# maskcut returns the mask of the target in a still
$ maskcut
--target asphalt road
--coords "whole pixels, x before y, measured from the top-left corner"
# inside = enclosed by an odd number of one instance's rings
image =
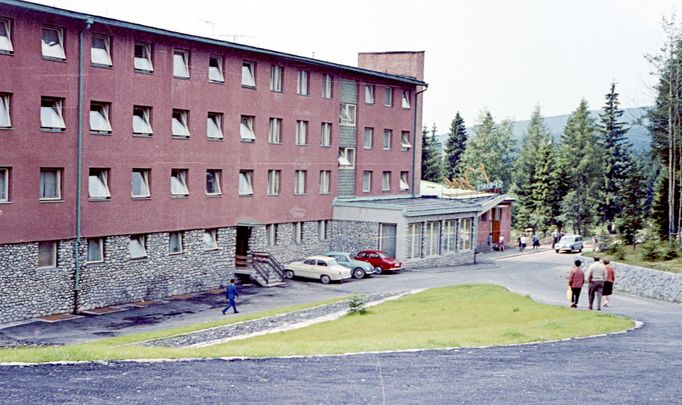
[[[682,306],[615,293],[608,311],[631,316],[644,322],[643,327],[629,333],[561,342],[507,347],[322,357],[255,360],[217,360],[147,363],[124,362],[0,367],[0,404],[47,403],[305,403],[438,404],[467,403],[562,403],[579,402],[682,404]],[[549,304],[565,305],[564,280],[574,256],[543,252],[498,260],[499,267],[481,266],[453,271],[438,270],[415,272],[329,286],[303,282],[289,290],[313,298],[357,292],[410,289],[453,284],[491,282]],[[586,305],[586,295],[583,291],[582,306]]]

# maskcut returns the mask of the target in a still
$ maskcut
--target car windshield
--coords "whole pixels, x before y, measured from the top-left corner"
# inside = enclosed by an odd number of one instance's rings
[[[328,266],[331,266],[338,265],[337,261],[333,258],[331,258],[326,261]]]
[[[335,258],[337,262],[349,262],[350,260],[348,256],[346,255],[335,255],[334,258]]]
[[[382,252],[378,252],[378,256],[383,259],[389,258],[389,256]]]
[[[574,241],[575,239],[575,237],[563,237],[560,242],[562,242],[569,243]]]

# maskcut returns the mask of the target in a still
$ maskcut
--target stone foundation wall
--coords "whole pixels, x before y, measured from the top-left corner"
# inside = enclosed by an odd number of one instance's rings
[[[361,250],[370,249],[377,249],[378,245],[378,235],[379,223],[370,222],[336,220],[332,222],[331,246],[331,250],[348,252],[353,254]]]
[[[404,261],[404,267],[409,270],[410,269],[435,268],[436,267],[450,267],[474,263],[474,250],[467,250],[467,251],[448,253],[440,256],[436,256],[421,258],[411,259]]]
[[[286,223],[278,224],[277,231],[277,240],[275,246],[267,246],[265,226],[257,226],[252,228],[252,239],[250,245],[251,251],[265,251],[274,255],[277,260],[283,264],[304,259],[305,257],[313,255],[321,255],[330,250],[331,244],[331,233],[332,221],[328,221],[327,237],[326,240],[320,240],[318,225],[318,221],[309,221],[303,223],[303,238],[301,243],[296,243],[294,231],[295,226],[294,223]]]

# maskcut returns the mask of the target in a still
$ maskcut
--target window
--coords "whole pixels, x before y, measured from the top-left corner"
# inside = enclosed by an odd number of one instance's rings
[[[179,254],[183,252],[183,232],[169,232],[169,254]]]
[[[454,252],[456,249],[456,220],[445,220],[443,226],[443,246],[445,252]]]
[[[355,162],[355,148],[339,148],[339,155],[338,160],[340,168],[349,169],[353,169]]]
[[[41,46],[42,50],[42,56],[45,58],[52,59],[65,60],[64,41],[63,30],[58,28],[42,28],[42,42]]]
[[[217,237],[217,230],[215,229],[207,229],[204,231],[203,238],[204,246],[205,250],[217,250],[218,248]]]
[[[356,124],[356,105],[347,103],[341,103],[340,108],[340,125],[355,126]]]
[[[329,221],[325,220],[321,220],[319,221],[318,222],[318,238],[320,241],[324,241],[328,239],[328,229]]]
[[[431,221],[426,223],[426,227],[424,235],[424,256],[434,256],[440,254],[440,221]]]
[[[243,196],[248,195],[253,195],[252,179],[253,175],[253,170],[241,170],[239,173],[239,195]]]
[[[297,222],[295,223],[294,224],[294,239],[296,244],[301,244],[303,241],[303,222]]]
[[[384,171],[382,174],[382,191],[390,191],[391,177],[391,172],[389,171]]]
[[[459,236],[459,248],[462,250],[468,250],[472,248],[471,244],[472,236],[472,218],[464,218],[460,219]]]
[[[131,196],[134,198],[147,198],[151,196],[150,191],[149,183],[150,175],[150,169],[132,169],[131,190]]]
[[[9,168],[0,168],[0,203],[10,201],[9,196]]]
[[[60,98],[41,97],[41,130],[57,131],[61,131],[65,130],[65,124],[63,116],[63,104],[64,100]]]
[[[402,108],[406,109],[410,109],[411,107],[411,94],[410,90],[403,90],[402,93]]]
[[[6,93],[0,93],[0,128],[11,128],[11,122],[10,107],[11,95]]]
[[[281,174],[281,170],[268,170],[268,186],[267,195],[280,195]]]
[[[38,268],[55,268],[57,265],[57,242],[50,241],[48,242],[38,242]]]
[[[86,261],[89,263],[96,263],[104,261],[104,238],[87,238],[87,257]]]
[[[410,189],[408,179],[409,173],[406,171],[401,171],[400,176],[400,191],[405,191]]]
[[[366,149],[372,149],[373,145],[373,137],[374,129],[369,127],[364,129],[363,148]]]
[[[393,105],[393,90],[390,86],[385,88],[384,99],[384,106],[388,107],[392,107]]]
[[[242,62],[242,77],[241,82],[242,86],[256,88],[255,75],[255,62]]]
[[[296,124],[296,128],[295,145],[308,145],[308,121],[298,120]]]
[[[333,96],[333,77],[330,75],[326,74],[324,75],[323,76],[323,88],[322,97],[324,98],[331,99]]]
[[[389,150],[391,149],[392,137],[392,130],[388,129],[384,129],[383,144],[383,150]]]
[[[320,172],[320,194],[329,194],[330,192],[331,171],[327,170],[323,170],[321,171]]]
[[[297,76],[297,94],[299,95],[308,96],[309,92],[309,75],[307,71],[299,70]]]
[[[173,57],[173,76],[177,78],[190,78],[189,61],[189,52],[185,50],[174,50]]]
[[[60,200],[62,197],[61,192],[62,170],[63,169],[41,168],[40,173],[40,200]]]
[[[172,137],[179,138],[190,138],[189,125],[189,111],[177,109],[173,109],[172,114]]]
[[[407,251],[407,259],[417,258],[421,257],[422,233],[422,223],[409,223],[409,228],[407,244],[408,244]]]
[[[268,142],[274,144],[281,144],[281,138],[282,118],[270,118],[269,123]]]
[[[266,240],[267,246],[275,246],[277,243],[278,225],[276,224],[268,224],[270,225],[266,225]]]
[[[332,124],[323,122],[321,125],[321,146],[324,147],[330,147],[331,145],[331,138]]]
[[[92,65],[97,66],[105,66],[109,67],[112,66],[111,49],[111,40],[108,36],[92,35],[91,57],[91,61]]]
[[[170,183],[171,189],[171,195],[174,197],[185,197],[189,196],[188,184],[187,180],[188,176],[188,169],[171,169],[171,179]]]
[[[365,103],[368,104],[374,104],[375,102],[375,86],[373,85],[365,85]]]
[[[303,170],[296,170],[295,173],[295,185],[294,194],[301,195],[305,194],[306,192],[306,183],[307,171]]]
[[[147,257],[146,244],[146,235],[131,235],[129,242],[129,248],[130,258],[134,259]]]
[[[110,118],[110,110],[111,104],[107,103],[92,101],[90,109],[90,132],[97,134],[109,134],[112,132],[112,128]]]
[[[147,43],[136,43],[134,47],[134,69],[138,71],[147,72],[153,72],[152,53],[152,48],[151,44]]]
[[[223,121],[223,114],[219,113],[213,113],[209,112],[207,119],[207,138],[216,140],[219,139],[223,139],[222,123]]]
[[[109,169],[89,169],[89,183],[88,190],[90,199],[107,199],[111,198],[110,190],[108,184],[109,173]]]
[[[364,171],[363,174],[362,191],[365,192],[370,192],[371,190],[372,171]]]
[[[282,92],[282,86],[283,68],[277,65],[273,65],[271,71],[270,90],[276,92]]]
[[[402,151],[406,151],[410,149],[411,147],[410,140],[409,142],[410,132],[408,131],[402,131],[401,134],[401,149]]]
[[[13,53],[13,48],[11,34],[11,25],[10,20],[0,18],[0,53]]]
[[[206,194],[216,196],[221,195],[221,170],[210,169],[206,171]]]
[[[246,116],[242,115],[240,123],[240,135],[241,141],[246,142],[255,142],[254,123],[254,118],[256,117],[250,116]]]
[[[223,58],[218,56],[211,56],[209,59],[209,65],[208,76],[210,82],[222,83],[224,82],[223,65]]]
[[[485,213],[481,214],[480,221],[483,222],[487,222],[488,220],[488,212],[483,212]]]
[[[151,114],[152,110],[151,107],[137,106],[133,106],[133,134],[140,136],[151,136],[153,132],[151,124]]]

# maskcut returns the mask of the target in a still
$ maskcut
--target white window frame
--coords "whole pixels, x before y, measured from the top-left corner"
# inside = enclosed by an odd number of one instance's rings
[[[281,194],[281,170],[268,170],[268,184],[267,195],[274,196]]]
[[[267,225],[266,226],[266,243],[269,247],[277,245],[277,242],[278,224],[269,224]]]
[[[303,146],[308,145],[308,121],[301,120],[297,120],[296,124],[295,143],[296,145]]]
[[[282,92],[283,86],[283,67],[279,65],[272,65],[271,70],[270,86],[270,90],[274,92]]]
[[[309,96],[309,72],[304,70],[299,70],[297,74],[297,95],[305,96]]]
[[[340,169],[353,169],[355,166],[355,148],[341,147],[343,148],[339,148],[339,154],[338,161]]]
[[[368,149],[368,150],[373,148],[374,128],[370,127],[366,127],[364,130],[363,141],[363,149]]]
[[[407,259],[421,258],[422,244],[422,222],[416,222],[408,224],[408,244]]]
[[[145,72],[150,73],[154,71],[152,55],[152,44],[148,43],[136,42],[134,45],[134,71]],[[140,52],[138,57],[138,49]]]
[[[45,131],[65,131],[65,124],[63,112],[64,104],[64,99],[51,97],[41,97],[41,129]]]
[[[391,172],[389,171],[385,171],[383,172],[382,173],[382,191],[390,191],[391,187]]]
[[[209,61],[208,76],[209,82],[218,83],[224,83],[223,62],[223,58],[220,56],[214,55],[209,57]],[[211,66],[214,60],[216,66]]]
[[[370,105],[375,104],[375,85],[372,85],[368,84],[366,85],[365,86],[365,95],[364,100],[365,98],[365,104],[369,104]]]
[[[0,53],[5,53],[12,54],[14,51],[12,40],[12,25],[11,20],[4,18],[0,18],[0,27],[4,27],[4,35],[0,35]]]
[[[472,218],[460,218],[458,228],[458,246],[460,250],[472,250],[472,237],[473,223]]]
[[[372,175],[372,171],[363,171],[362,191],[366,193],[371,192]]]
[[[349,126],[356,126],[356,110],[357,106],[355,104],[347,103],[340,103],[340,125]]]
[[[429,221],[425,223],[426,227],[424,234],[424,251],[423,253],[425,257],[431,256],[435,256],[440,255],[440,247],[441,225],[440,221]]]
[[[40,201],[58,201],[62,200],[62,168],[40,168]],[[50,175],[54,174],[55,180],[55,186],[54,195],[46,195],[45,175],[49,173]]]
[[[173,78],[188,79],[190,78],[190,63],[189,65],[190,54],[188,50],[174,49],[173,54]]]
[[[410,132],[408,131],[401,131],[401,151],[408,151],[412,146],[409,140],[410,136]]]
[[[11,94],[7,93],[0,93],[0,128],[12,128],[11,117]]]
[[[393,131],[390,129],[384,129],[383,144],[383,150],[390,150],[392,145],[392,139]]]
[[[153,136],[152,121],[152,107],[133,105],[133,111],[132,120],[133,134],[136,136]]]
[[[96,67],[101,66],[110,67],[112,66],[111,47],[111,39],[109,36],[97,34],[93,34],[91,44],[91,64]],[[96,41],[101,41],[101,47],[96,46]]]
[[[137,259],[146,258],[148,255],[146,245],[146,241],[147,237],[143,233],[138,235],[130,235],[129,244],[129,254],[131,259]]]
[[[411,91],[409,90],[402,90],[401,104],[403,109],[410,109],[411,107]]]
[[[37,249],[38,253],[37,258],[37,269],[43,269],[56,268],[58,262],[57,260],[58,242],[54,241],[42,241],[37,243]],[[41,245],[43,246],[42,249],[44,249],[47,247],[50,249],[49,254],[49,263],[41,265]]]
[[[190,137],[189,122],[189,111],[180,109],[172,109],[172,137],[186,139]]]
[[[331,176],[331,171],[329,170],[321,170],[320,173],[320,194],[324,195],[329,194],[330,194]]]
[[[389,87],[385,87],[384,98],[384,106],[387,107],[393,107],[393,88]]]
[[[256,139],[254,129],[254,125],[255,117],[253,116],[242,115],[240,121],[240,138],[242,142],[255,142]]]
[[[281,144],[282,118],[269,118],[268,142],[272,144]]]
[[[112,128],[110,119],[111,103],[91,101],[89,122],[90,126],[90,133],[99,134],[109,134],[112,132]]]
[[[303,231],[304,225],[303,227],[303,222],[298,222],[294,223],[294,242],[297,244],[302,244],[303,242]]]
[[[239,196],[248,196],[253,195],[253,170],[240,170],[239,175]]]
[[[242,66],[241,83],[242,87],[255,88],[256,86],[256,66],[255,62],[247,61],[242,61]]]
[[[171,196],[177,198],[183,198],[188,197],[190,193],[188,187],[188,169],[171,169],[170,186]]]
[[[324,74],[323,77],[323,86],[322,97],[326,99],[332,99],[333,97],[333,76],[328,74]]]
[[[86,263],[100,263],[104,262],[104,238],[88,238],[87,240]],[[91,253],[93,252],[92,246],[94,246],[94,251],[97,252],[98,257],[94,257]]]
[[[454,219],[444,220],[442,233],[443,241],[443,246],[444,252],[453,252],[457,250],[457,244],[456,246],[457,236],[457,220]]]
[[[223,120],[223,114],[219,113],[209,112],[207,116],[207,138],[214,140],[223,140],[223,128],[222,124]]]
[[[222,177],[222,171],[219,169],[206,169],[206,195],[211,196],[218,196],[222,195],[221,181]],[[212,177],[214,185],[214,189],[211,193],[209,190],[209,184]]]
[[[409,182],[409,172],[405,171],[401,171],[400,174],[400,191],[406,191],[410,189]]]
[[[321,125],[321,146],[324,147],[331,147],[332,127],[332,123],[326,122],[322,122]]]
[[[151,171],[148,169],[140,169],[134,168],[131,172],[131,198],[147,198],[151,197],[151,191],[149,182],[150,178]],[[136,174],[137,173],[140,180],[141,192],[138,196],[134,192],[134,185]]]
[[[218,242],[218,238],[217,229],[205,229],[203,235],[202,239],[204,244],[204,250],[206,251],[215,250],[219,250]]]
[[[177,231],[175,232],[169,232],[169,255],[175,255],[184,253],[183,239],[184,239],[182,231]],[[175,246],[176,250],[172,250]],[[175,238],[175,243],[173,242]]]
[[[305,195],[307,187],[307,170],[295,170],[295,180],[294,195]]]
[[[111,198],[110,188],[109,190],[108,180],[110,176],[110,170],[102,168],[89,168],[88,185],[88,194],[90,199],[97,200],[106,200]]]
[[[4,167],[0,167],[0,203],[10,202],[9,193],[9,178],[10,168]]]
[[[328,235],[329,221],[325,220],[319,220],[318,223],[318,240],[320,241],[324,241],[328,240]]]
[[[41,42],[41,49],[42,57],[46,59],[66,60],[64,42],[64,31],[62,28],[50,27],[42,27]],[[46,32],[55,32],[55,38],[46,38]]]

